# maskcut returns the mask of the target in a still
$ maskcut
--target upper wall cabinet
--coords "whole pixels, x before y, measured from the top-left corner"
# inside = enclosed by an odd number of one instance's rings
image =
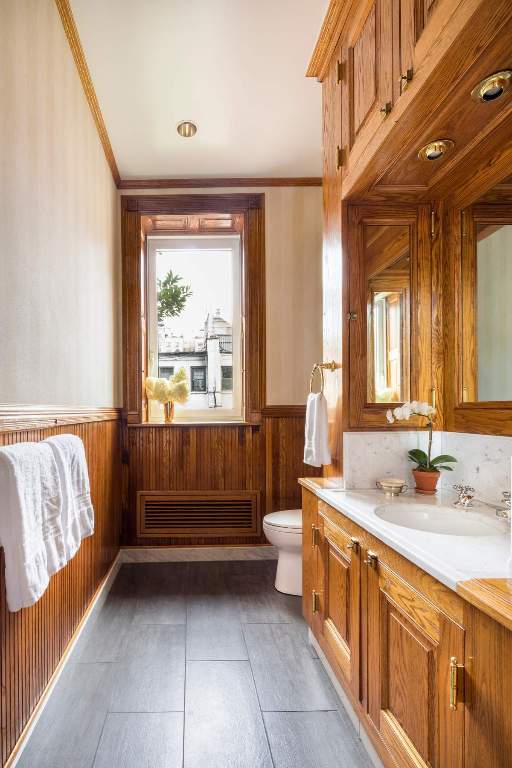
[[[364,199],[382,200],[390,194],[403,200],[418,202],[444,199],[458,205],[470,204],[467,179],[469,174],[481,176],[484,191],[504,176],[508,159],[505,149],[512,129],[512,87],[497,100],[472,98],[472,93],[479,83],[493,73],[510,69],[510,31],[512,23],[512,3],[507,0],[395,0],[333,0],[308,72],[324,79],[334,60],[337,64],[340,89],[330,97],[341,101],[342,123],[338,156],[342,169],[342,197],[347,200]],[[421,161],[419,151],[428,143],[439,138],[451,140],[450,151],[429,161]]]
[[[430,209],[426,207],[350,206],[349,213],[349,309],[347,320],[349,327],[350,370],[349,393],[350,428],[389,428],[385,416],[386,409],[410,399],[429,400],[432,393],[432,343],[431,270],[429,232]]]

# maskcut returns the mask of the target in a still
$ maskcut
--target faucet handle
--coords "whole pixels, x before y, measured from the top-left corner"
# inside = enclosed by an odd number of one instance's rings
[[[503,491],[502,494],[502,498],[501,500],[510,510],[511,506],[511,492],[509,491]]]
[[[469,494],[471,494],[475,492],[475,488],[469,485],[455,484],[454,484],[452,488],[460,493]]]

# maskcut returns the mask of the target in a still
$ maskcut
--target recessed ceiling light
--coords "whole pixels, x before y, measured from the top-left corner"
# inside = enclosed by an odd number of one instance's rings
[[[439,159],[454,147],[454,142],[449,139],[438,139],[427,144],[418,151],[418,156],[420,160],[433,161]]]
[[[504,70],[495,73],[482,80],[472,91],[471,95],[474,100],[482,102],[489,102],[497,99],[503,95],[504,91],[508,89],[512,83],[512,70]]]
[[[197,130],[197,126],[194,122],[190,121],[181,121],[177,126],[177,131],[180,136],[186,138],[192,137],[196,134]]]

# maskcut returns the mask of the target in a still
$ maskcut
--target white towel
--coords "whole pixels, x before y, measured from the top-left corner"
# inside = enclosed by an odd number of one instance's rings
[[[40,443],[21,443],[0,448],[0,544],[4,547],[7,602],[10,611],[16,611],[37,601],[46,589],[51,575],[60,569],[67,561],[61,520],[62,496],[58,468],[50,446],[41,441]]]
[[[60,477],[63,499],[62,523],[67,560],[71,559],[77,551],[83,538],[91,535],[94,531],[94,512],[91,500],[89,478],[85,452],[82,440],[77,436],[70,434],[62,434],[43,441],[52,449],[56,461]]]
[[[331,458],[328,442],[328,422],[327,401],[322,393],[310,393],[308,397],[306,409],[305,441],[304,454],[304,463],[317,467],[330,464]]]

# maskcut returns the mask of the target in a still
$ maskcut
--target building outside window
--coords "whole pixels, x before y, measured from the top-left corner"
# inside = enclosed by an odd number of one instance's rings
[[[191,385],[190,388],[192,392],[200,392],[202,393],[207,391],[207,366],[195,366],[190,369],[191,374],[190,377],[191,381],[190,382]]]
[[[232,366],[221,366],[221,388],[223,392],[228,392],[232,391],[233,387],[233,371]]]
[[[175,406],[175,421],[214,420],[241,420],[243,415],[242,334],[242,279],[240,235],[198,237],[157,235],[148,237],[148,375],[167,377],[184,368],[190,387],[190,396],[187,404]],[[157,407],[151,403],[149,419],[157,421],[161,419],[157,412],[152,415],[151,408]]]
[[[169,378],[174,375],[175,370],[173,366],[160,366],[159,364],[159,368],[158,375],[161,378]]]

